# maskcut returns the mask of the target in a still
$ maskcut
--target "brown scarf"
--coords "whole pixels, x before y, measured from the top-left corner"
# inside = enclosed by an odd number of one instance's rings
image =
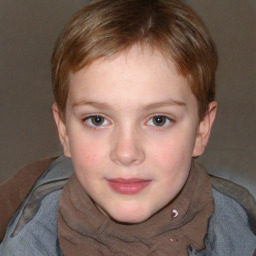
[[[188,255],[188,245],[194,245],[197,250],[203,249],[205,245],[204,241],[207,231],[208,221],[214,210],[210,181],[208,176],[203,167],[196,163],[192,162],[191,170],[187,182],[177,197],[168,205],[143,223],[135,224],[123,224],[117,223],[104,215],[96,208],[93,202],[87,195],[74,175],[69,180],[65,187],[61,196],[59,205],[58,228],[58,237],[62,251],[65,256],[114,256],[141,256]]]

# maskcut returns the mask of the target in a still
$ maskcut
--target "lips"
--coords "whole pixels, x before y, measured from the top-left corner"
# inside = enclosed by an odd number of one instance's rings
[[[118,178],[116,179],[109,179],[108,182],[111,188],[118,193],[125,194],[137,194],[151,183],[151,180],[137,179],[126,179]]]

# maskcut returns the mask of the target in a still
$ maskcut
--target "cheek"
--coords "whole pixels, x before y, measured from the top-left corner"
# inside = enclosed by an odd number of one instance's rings
[[[170,136],[166,138],[159,143],[159,141],[155,141],[150,147],[151,148],[150,153],[151,165],[157,170],[158,179],[160,177],[166,186],[170,186],[170,184],[176,183],[177,186],[181,186],[186,179],[188,171],[189,171],[191,162],[194,143],[194,137],[192,133],[179,133],[174,136]]]
[[[154,158],[159,160],[160,163],[168,165],[169,164],[178,164],[177,162],[183,161],[187,158],[191,159],[192,154],[193,144],[189,142],[189,138],[175,137],[177,138],[168,138],[161,142],[154,143],[150,146],[151,150],[151,155],[154,155]]]
[[[102,141],[100,142],[96,140],[93,140],[89,137],[84,137],[84,138],[77,136],[73,136],[72,141],[70,145],[71,156],[75,165],[80,169],[83,168],[87,168],[96,167],[100,164],[101,164],[103,159],[105,155],[106,149],[103,142]]]

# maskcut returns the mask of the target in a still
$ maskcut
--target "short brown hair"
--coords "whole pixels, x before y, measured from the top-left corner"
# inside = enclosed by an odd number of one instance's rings
[[[107,58],[130,48],[135,44],[146,45],[158,49],[165,57],[174,59],[178,72],[188,78],[191,89],[197,100],[199,117],[202,119],[207,111],[209,102],[215,100],[215,74],[217,66],[217,55],[215,46],[203,22],[193,10],[179,0],[95,0],[75,14],[71,20],[65,27],[58,39],[55,46],[51,61],[52,69],[52,80],[53,92],[63,120],[65,119],[65,111],[69,88],[69,73],[78,71],[100,58]]]

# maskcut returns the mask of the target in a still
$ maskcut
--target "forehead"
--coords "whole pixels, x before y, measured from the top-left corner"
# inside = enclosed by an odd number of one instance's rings
[[[169,69],[175,71],[180,74],[181,74],[179,65],[174,60],[170,53],[164,49],[160,48],[156,45],[144,42],[134,44],[130,47],[128,47],[123,50],[113,54],[107,55],[103,55],[105,56],[100,58],[96,57],[96,59],[92,59],[86,63],[83,67],[78,69],[78,66],[71,67],[69,74],[69,78],[73,78],[76,73],[86,72],[88,73],[94,70],[102,68],[103,66],[112,68],[114,65],[118,66],[122,63],[128,66],[134,64],[134,60],[136,62],[144,61],[146,58],[148,62],[146,66],[151,66],[155,63],[156,67],[160,63],[165,69]],[[139,71],[143,71],[142,69]]]
[[[193,96],[188,83],[187,79],[177,72],[175,63],[170,59],[165,58],[159,51],[138,47],[134,47],[126,51],[107,59],[99,59],[95,61],[89,66],[82,69],[74,73],[70,73],[70,89],[68,101],[77,102],[84,100],[96,100],[116,102],[120,103],[129,101],[134,104],[139,101],[148,104],[154,101],[160,100],[164,98],[173,98],[177,101],[184,102]]]

